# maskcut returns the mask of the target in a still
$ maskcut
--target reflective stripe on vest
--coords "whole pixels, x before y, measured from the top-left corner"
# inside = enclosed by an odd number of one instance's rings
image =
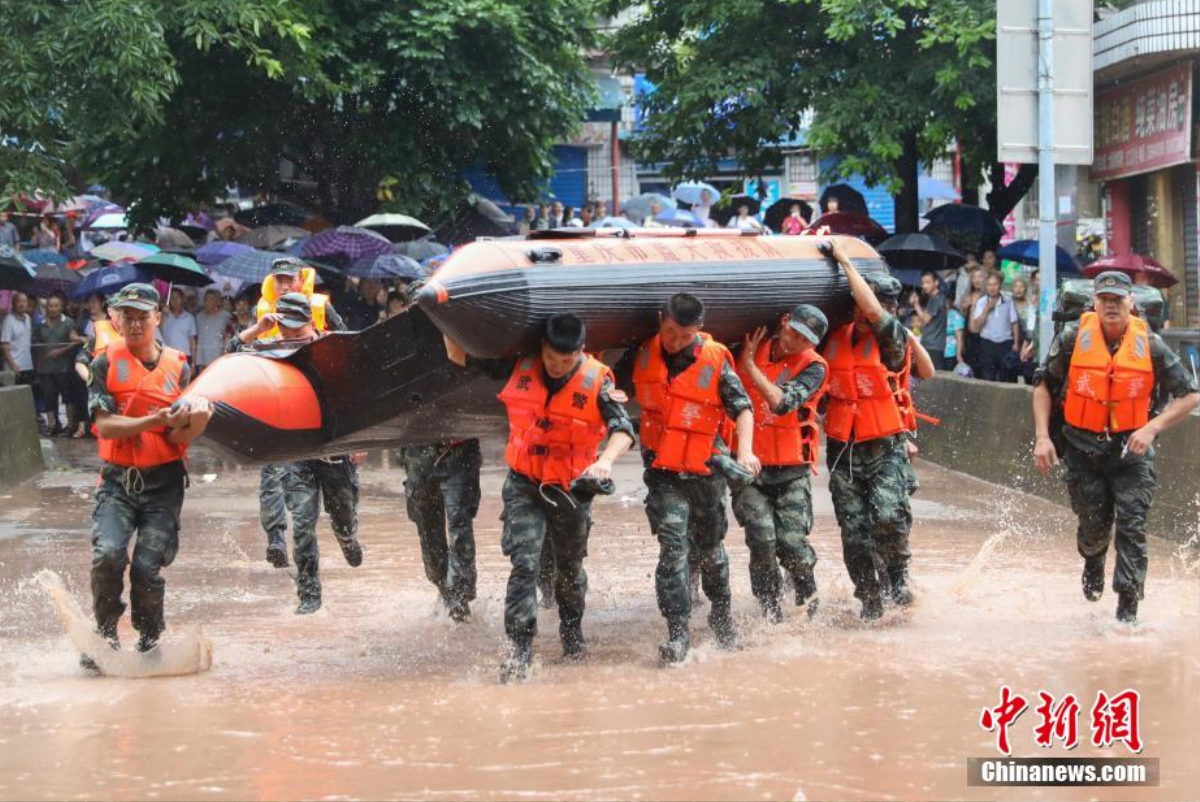
[[[724,364],[733,364],[729,350],[702,333],[702,344],[691,346],[698,350],[694,364],[672,379],[662,354],[661,337],[657,335],[641,345],[635,359],[633,380],[641,410],[640,436],[642,447],[655,453],[654,467],[678,472],[708,475],[712,472],[707,464],[714,453],[715,439],[719,435],[728,443],[732,438],[733,425],[726,416],[719,392],[720,375]]]
[[[757,389],[750,377],[739,370],[739,375],[752,401],[755,425],[753,447],[754,452],[764,466],[812,465],[814,475],[819,457],[819,433],[816,421],[816,408],[827,387],[827,381],[800,408],[781,415],[775,415],[767,400]],[[782,387],[814,363],[827,364],[814,348],[786,357],[776,362],[770,362],[771,340],[760,344],[755,356],[755,363],[771,383]]]
[[[890,372],[882,361],[876,337],[873,333],[866,333],[856,345],[853,341],[854,324],[848,324],[829,338],[824,355],[829,365],[828,402],[824,424],[826,433],[831,438],[845,442],[850,440],[865,441],[894,435],[908,430],[904,412],[897,401],[898,374]]]
[[[169,406],[180,397],[183,370],[187,360],[185,354],[163,346],[157,365],[151,371],[132,353],[123,341],[110,344],[105,353],[109,362],[105,385],[117,404],[117,414],[128,417],[143,417]],[[186,452],[187,446],[170,443],[165,426],[129,438],[119,439],[98,438],[99,455],[107,463],[125,467],[148,468],[181,460]]]
[[[600,410],[599,395],[605,380],[612,380],[608,366],[587,355],[575,373],[560,390],[551,396],[544,380],[541,360],[536,357],[524,357],[519,360],[507,383],[498,396],[505,405],[509,422],[509,437],[505,451],[506,463],[515,471],[539,482],[567,486],[595,461],[598,447],[608,432]]]
[[[1148,423],[1154,379],[1148,326],[1143,319],[1132,317],[1115,355],[1110,354],[1098,316],[1094,311],[1082,315],[1069,370],[1063,414],[1067,423],[1077,428],[1097,433],[1114,433],[1134,430]]]

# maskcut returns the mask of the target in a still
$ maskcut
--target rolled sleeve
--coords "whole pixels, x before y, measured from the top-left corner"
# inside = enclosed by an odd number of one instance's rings
[[[611,379],[606,378],[603,383],[599,395],[600,410],[610,437],[615,434],[620,433],[626,434],[636,442],[636,431],[633,423],[624,405],[611,397],[611,393],[617,388]]]
[[[872,325],[880,351],[881,360],[888,369],[894,372],[899,372],[904,366],[908,345],[908,337],[907,332],[899,319],[886,311],[881,318]]]
[[[719,383],[719,393],[722,403],[729,418],[736,419],[741,412],[752,408],[752,404],[743,384],[730,363],[725,361],[722,365]]]

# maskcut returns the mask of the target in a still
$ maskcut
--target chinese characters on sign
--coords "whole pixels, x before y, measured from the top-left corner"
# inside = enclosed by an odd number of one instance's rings
[[[1027,710],[1033,709],[1037,722],[1033,730],[1036,745],[1048,749],[1057,742],[1070,751],[1079,744],[1079,718],[1082,710],[1075,694],[1068,694],[1058,699],[1044,690],[1038,692],[1039,704],[1031,709],[1028,700],[1006,685],[1001,688],[999,703],[994,707],[983,708],[978,722],[984,730],[995,733],[997,750],[1004,755],[1012,754],[1009,730]],[[1106,749],[1122,741],[1131,752],[1138,753],[1143,749],[1140,734],[1140,696],[1138,691],[1127,689],[1112,696],[1103,691],[1098,692],[1089,714],[1091,733],[1090,744]]]
[[[1155,170],[1189,161],[1191,152],[1192,64],[1189,62],[1133,82],[1108,89],[1097,95],[1095,105],[1095,152],[1091,175],[1093,181],[1102,181]]]

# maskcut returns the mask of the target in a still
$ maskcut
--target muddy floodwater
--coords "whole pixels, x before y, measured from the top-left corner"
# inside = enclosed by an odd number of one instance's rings
[[[1193,551],[1155,538],[1140,626],[1117,626],[1111,589],[1094,605],[1081,596],[1072,516],[1062,507],[922,463],[912,540],[915,605],[866,627],[857,618],[824,476],[816,480],[814,536],[821,608],[811,621],[789,605],[783,625],[762,624],[750,594],[743,533],[732,524],[728,541],[742,650],[718,652],[699,606],[693,616],[693,654],[682,667],[663,669],[655,661],[664,628],[654,603],[653,574],[658,549],[644,518],[639,467],[632,457],[619,465],[617,495],[597,501],[587,564],[590,588],[584,626],[591,654],[583,664],[560,664],[556,610],[542,610],[533,677],[523,687],[497,685],[507,564],[499,549],[499,443],[485,444],[484,502],[476,521],[480,582],[472,620],[460,626],[447,619],[423,573],[415,529],[404,514],[401,471],[388,454],[375,454],[362,476],[360,531],[366,560],[357,570],[344,563],[323,515],[320,527],[324,608],[314,616],[296,617],[293,581],[263,560],[265,541],[257,516],[257,473],[196,449],[178,559],[166,572],[168,628],[200,627],[212,645],[212,667],[194,676],[147,679],[93,678],[82,671],[38,572],[52,568],[87,611],[91,493],[96,476],[93,446],[56,441],[63,465],[0,497],[0,798],[7,799],[831,799],[1200,799],[1200,593]],[[995,736],[978,725],[981,709],[997,705],[1003,684],[1030,699],[1030,710],[1010,729],[1014,756],[1132,757],[1127,746],[1092,747],[1088,712],[1098,692],[1140,691],[1142,756],[1161,760],[1158,788],[968,788],[967,758],[998,756]],[[1071,752],[1034,744],[1037,692],[1079,697],[1081,745]],[[125,618],[121,635],[128,650],[136,638]]]

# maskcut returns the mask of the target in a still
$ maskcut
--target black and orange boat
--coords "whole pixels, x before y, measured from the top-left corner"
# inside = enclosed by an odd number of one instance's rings
[[[285,355],[236,354],[220,358],[202,373],[184,395],[204,395],[214,401],[216,410],[206,437],[242,458],[257,461],[282,461],[373,447],[488,434],[502,427],[502,411],[495,398],[499,383],[451,364],[444,354],[443,332],[476,357],[504,357],[537,347],[538,330],[545,318],[556,312],[575,312],[587,322],[589,351],[618,351],[654,334],[658,309],[671,294],[686,290],[706,303],[706,331],[730,343],[800,302],[821,306],[834,326],[847,319],[851,304],[844,275],[819,251],[814,237],[764,237],[731,231],[585,229],[539,233],[527,239],[482,240],[459,248],[415,294],[416,303],[409,311],[360,332],[331,334]],[[887,266],[870,246],[856,239],[839,238],[851,258],[863,273],[884,272]]]

